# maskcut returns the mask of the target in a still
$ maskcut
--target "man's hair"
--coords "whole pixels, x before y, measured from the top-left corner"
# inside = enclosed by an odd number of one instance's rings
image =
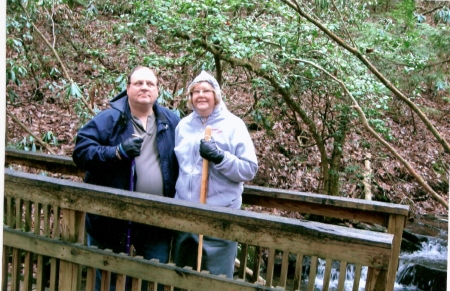
[[[127,83],[128,85],[131,84],[131,78],[135,71],[140,70],[140,69],[145,68],[149,69],[155,76],[157,80],[157,84],[156,84],[157,86],[159,82],[159,78],[155,70],[149,67],[145,66],[137,66],[131,71],[127,78]]]

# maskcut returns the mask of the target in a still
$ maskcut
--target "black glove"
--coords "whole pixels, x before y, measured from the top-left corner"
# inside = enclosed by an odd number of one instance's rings
[[[118,148],[121,156],[127,158],[127,159],[131,159],[135,157],[140,155],[140,151],[143,140],[141,137],[133,137],[126,140],[119,145]]]
[[[222,161],[224,157],[224,152],[219,149],[216,144],[214,140],[212,139],[209,141],[204,140],[206,139],[201,139],[200,144],[200,154],[202,158],[206,159],[215,163],[216,164],[220,164]]]

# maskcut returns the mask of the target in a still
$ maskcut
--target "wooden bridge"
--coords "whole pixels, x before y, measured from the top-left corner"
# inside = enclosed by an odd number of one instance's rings
[[[245,186],[242,203],[329,217],[378,224],[386,227],[387,232],[379,232],[317,222],[286,218],[254,212],[216,207],[145,194],[92,185],[12,170],[7,166],[15,164],[66,175],[83,176],[68,157],[46,155],[14,150],[6,150],[5,169],[2,290],[93,290],[96,268],[102,271],[102,290],[109,290],[111,271],[118,274],[116,284],[118,290],[125,290],[125,277],[132,279],[132,290],[140,290],[142,280],[150,281],[149,290],[155,290],[156,283],[164,284],[167,291],[175,287],[190,290],[331,290],[332,265],[339,265],[338,283],[332,290],[393,290],[403,230],[409,206],[252,186]],[[172,263],[166,264],[91,247],[85,246],[84,218],[86,212],[124,219],[171,229],[207,235],[239,242],[241,248],[236,276],[231,279],[176,266]],[[325,265],[322,286],[315,286],[318,266],[323,261]],[[289,260],[292,256],[296,258],[294,276],[288,276]],[[274,276],[276,258],[280,253],[282,262],[279,276]],[[359,286],[361,271],[366,266],[368,271],[365,286]],[[353,283],[349,286],[345,286],[346,272],[355,271]],[[260,271],[263,252],[268,253],[265,272]]]

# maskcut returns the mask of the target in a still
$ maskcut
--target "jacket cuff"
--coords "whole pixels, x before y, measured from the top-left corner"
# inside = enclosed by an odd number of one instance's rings
[[[112,160],[119,160],[118,155],[117,157],[116,151],[117,147],[115,146],[113,147],[109,147],[107,151],[107,156]]]

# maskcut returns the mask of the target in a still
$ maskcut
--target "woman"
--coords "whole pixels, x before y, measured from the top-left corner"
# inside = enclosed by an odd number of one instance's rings
[[[209,176],[206,205],[236,208],[241,208],[243,187],[244,182],[252,180],[257,171],[258,165],[253,143],[244,122],[228,110],[222,100],[220,87],[215,78],[203,70],[188,87],[188,107],[194,111],[189,115],[181,120],[175,131],[175,151],[180,168],[176,188],[175,199],[200,202],[200,194],[203,158],[209,160]],[[233,278],[234,265],[237,249],[237,242],[204,236],[203,241],[202,270],[206,270],[215,275],[224,274],[229,278]],[[174,261],[179,267],[190,266],[196,269],[197,263],[198,234],[180,232],[176,236],[174,246]],[[206,125],[212,126],[211,141],[205,141],[204,135]]]

